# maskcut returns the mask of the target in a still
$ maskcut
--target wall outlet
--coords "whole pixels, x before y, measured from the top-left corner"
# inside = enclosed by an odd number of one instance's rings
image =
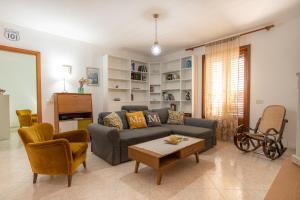
[[[264,102],[264,100],[258,99],[256,100],[256,104],[263,104]]]

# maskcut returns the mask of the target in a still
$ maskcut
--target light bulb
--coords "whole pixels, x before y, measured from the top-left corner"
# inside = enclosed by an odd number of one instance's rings
[[[152,54],[156,56],[159,55],[160,55],[161,51],[161,47],[160,46],[156,41],[151,48],[151,50]]]

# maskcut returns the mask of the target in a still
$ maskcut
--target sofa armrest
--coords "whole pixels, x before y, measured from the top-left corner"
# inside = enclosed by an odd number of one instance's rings
[[[198,118],[186,118],[184,122],[185,125],[200,127],[212,129],[213,133],[213,142],[215,146],[216,143],[216,135],[217,121],[215,120],[210,120]]]
[[[66,139],[70,142],[87,142],[89,141],[89,137],[88,133],[84,130],[74,130],[72,131],[64,132],[62,133],[54,134],[53,138],[56,139]]]
[[[121,163],[120,162],[120,139],[119,132],[116,128],[108,127],[103,125],[97,124],[91,124],[88,126],[88,130],[91,135],[92,140],[91,141],[91,146],[92,152],[108,162],[109,163],[113,165]]]

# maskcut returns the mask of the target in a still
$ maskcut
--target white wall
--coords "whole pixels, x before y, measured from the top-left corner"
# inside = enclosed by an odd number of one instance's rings
[[[103,47],[99,47],[86,43],[61,37],[13,25],[0,22],[0,44],[20,48],[33,50],[41,52],[42,82],[42,105],[43,121],[53,123],[54,121],[54,111],[52,98],[52,94],[56,92],[63,92],[63,83],[60,71],[62,64],[72,65],[72,74],[67,86],[69,92],[76,92],[79,85],[78,80],[82,77],[86,77],[86,67],[99,67],[102,72],[102,56],[106,53],[110,53],[116,55],[138,59],[148,59],[144,57],[134,53],[111,49]],[[102,111],[102,102],[103,94],[101,75],[100,76],[100,87],[91,87],[85,86],[85,92],[88,92],[92,93],[93,99],[93,108],[94,120],[97,120],[98,113]],[[15,42],[7,40],[3,37],[4,28],[11,28],[20,31],[21,38],[20,41]]]
[[[34,113],[37,113],[37,105],[36,82],[36,57],[32,55],[23,54],[5,51],[0,51],[0,87],[5,88],[6,92],[10,97],[9,107],[10,113],[10,127],[18,127],[19,125],[18,119],[16,114],[16,110],[29,109]]]
[[[254,127],[263,110],[267,105],[274,104],[281,104],[285,106],[287,110],[287,114],[286,117],[289,121],[285,130],[284,137],[284,144],[291,148],[295,148],[297,105],[296,73],[300,71],[300,16],[298,15],[276,24],[275,28],[268,32],[264,31],[258,32],[241,38],[241,45],[251,44],[251,66],[250,112],[250,126]],[[160,58],[161,59],[166,60],[192,53],[198,57],[199,77],[199,105],[201,105],[201,97],[202,59],[202,55],[205,50],[201,48],[189,53],[183,50]],[[256,100],[263,100],[263,104],[256,104]]]

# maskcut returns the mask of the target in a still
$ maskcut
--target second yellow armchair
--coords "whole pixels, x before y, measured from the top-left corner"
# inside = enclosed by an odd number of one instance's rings
[[[24,127],[29,127],[36,123],[37,123],[38,119],[37,114],[32,114],[32,111],[28,109],[24,109],[26,110],[16,110],[16,113],[18,117],[19,123],[21,128]]]
[[[55,175],[68,175],[68,185],[70,188],[72,179],[72,175],[76,170],[78,166],[82,163],[85,169],[86,167],[86,152],[88,147],[87,143],[89,139],[88,133],[83,130],[77,130],[58,134],[54,134],[53,126],[47,123],[43,123],[34,125],[28,128],[20,128],[18,132],[24,144],[30,163],[34,175],[33,179],[33,183],[36,183],[37,178],[38,174]]]

